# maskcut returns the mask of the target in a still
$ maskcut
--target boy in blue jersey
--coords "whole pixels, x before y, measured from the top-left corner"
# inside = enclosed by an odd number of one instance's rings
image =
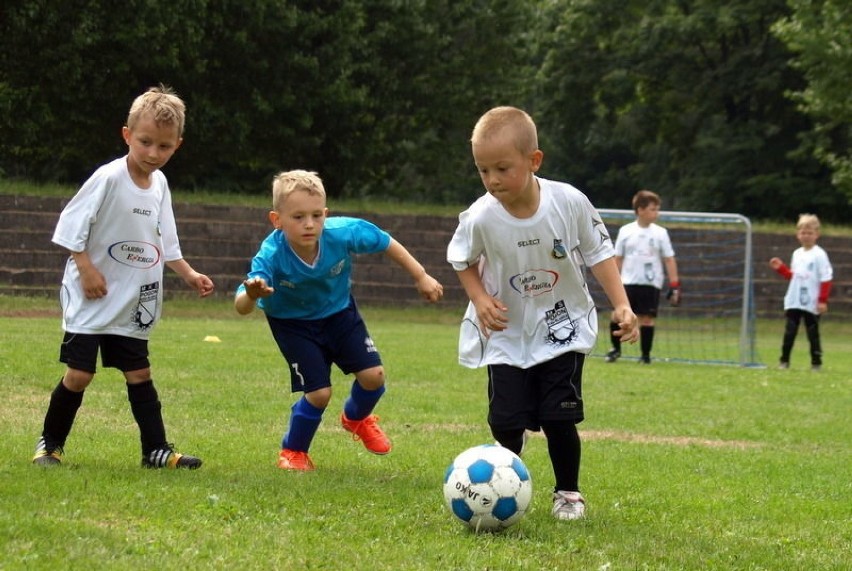
[[[273,179],[273,209],[268,216],[275,229],[264,241],[253,259],[248,277],[237,289],[234,306],[239,314],[249,314],[257,304],[264,312],[274,338],[290,367],[292,391],[305,393],[293,406],[288,429],[283,438],[277,467],[287,470],[309,471],[315,469],[308,450],[331,398],[331,364],[336,364],[346,374],[354,373],[355,378],[341,416],[342,425],[373,454],[388,454],[392,445],[377,423],[378,419],[372,412],[385,390],[385,376],[380,356],[364,324],[351,293],[352,254],[383,252],[411,275],[421,296],[432,303],[442,299],[443,288],[404,247],[387,233],[365,220],[346,217],[328,217],[325,189],[317,173],[295,170],[281,173]]]

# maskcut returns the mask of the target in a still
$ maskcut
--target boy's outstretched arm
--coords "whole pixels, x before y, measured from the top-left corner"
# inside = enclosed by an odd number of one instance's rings
[[[253,311],[255,307],[257,299],[267,297],[273,293],[274,289],[268,285],[263,278],[257,277],[244,280],[243,284],[246,288],[238,294],[235,299],[235,309],[240,315],[245,315]]]
[[[200,297],[206,297],[213,293],[214,285],[211,279],[207,276],[196,271],[183,259],[166,262],[166,264],[169,268],[177,273],[187,284],[198,292]]]
[[[392,237],[390,243],[385,253],[388,257],[409,273],[415,282],[417,290],[422,297],[428,301],[433,302],[439,301],[443,295],[443,288],[441,284],[426,272],[422,265],[409,253],[407,249]]]
[[[591,266],[591,271],[603,289],[613,307],[612,321],[618,323],[620,329],[614,332],[615,336],[620,336],[621,340],[631,343],[635,343],[639,336],[639,329],[637,325],[637,318],[631,308],[614,258],[609,258]]]

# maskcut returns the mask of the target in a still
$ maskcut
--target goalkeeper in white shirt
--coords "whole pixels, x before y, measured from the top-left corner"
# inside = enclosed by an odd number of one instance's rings
[[[616,261],[621,272],[621,277],[633,311],[638,316],[641,354],[639,363],[650,364],[657,316],[662,292],[668,278],[668,298],[672,306],[680,305],[681,293],[675,253],[667,230],[656,223],[660,212],[661,200],[658,194],[648,190],[639,190],[631,200],[637,219],[620,227],[615,243]],[[621,355],[621,339],[616,333],[620,327],[614,318],[610,325],[612,349],[606,355],[606,362],[615,362]]]

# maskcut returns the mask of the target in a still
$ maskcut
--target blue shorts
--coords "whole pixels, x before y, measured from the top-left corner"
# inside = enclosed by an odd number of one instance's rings
[[[498,431],[524,429],[538,431],[542,423],[550,421],[565,421],[579,423],[584,419],[584,409],[582,395],[582,374],[585,355],[577,352],[567,352],[552,359],[526,369],[508,365],[488,365],[488,396],[489,400],[488,419],[489,426]]]
[[[331,365],[336,364],[344,374],[356,373],[366,369],[382,365],[381,358],[367,330],[364,322],[354,302],[347,309],[325,318],[314,320],[281,319],[266,315],[274,339],[291,370],[291,387],[293,392],[310,392],[331,386]]]
[[[66,332],[60,349],[60,362],[64,363],[70,368],[95,374],[98,354],[100,350],[103,368],[115,368],[125,372],[143,369],[150,367],[148,356],[148,341],[124,336],[110,335],[70,333]]]

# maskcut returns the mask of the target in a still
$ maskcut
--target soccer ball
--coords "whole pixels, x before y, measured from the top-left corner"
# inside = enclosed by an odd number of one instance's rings
[[[528,510],[532,496],[532,483],[528,469],[518,456],[502,446],[489,444],[472,447],[459,454],[449,466],[445,473],[443,488],[445,503],[453,515],[476,531],[498,531],[509,527],[518,522]]]

